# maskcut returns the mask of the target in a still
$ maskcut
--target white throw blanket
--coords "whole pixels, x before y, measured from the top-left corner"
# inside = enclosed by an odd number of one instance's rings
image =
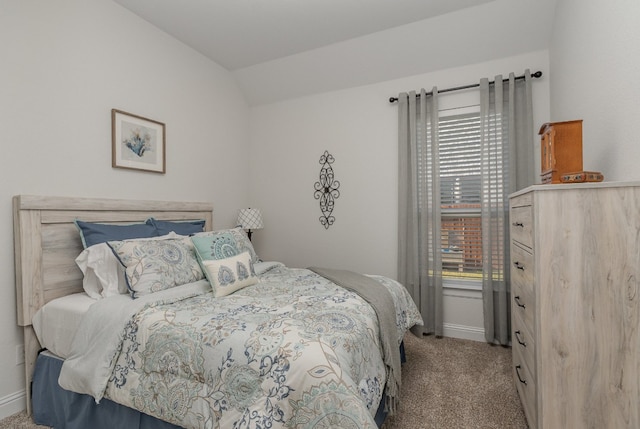
[[[62,388],[75,392],[91,395],[98,402],[102,399],[108,381],[111,375],[115,361],[114,351],[118,353],[124,331],[124,326],[131,318],[135,314],[149,303],[165,300],[174,300],[178,298],[186,298],[202,294],[212,289],[206,279],[177,288],[169,289],[132,300],[129,295],[122,295],[100,300],[93,305],[90,312],[86,313],[73,341],[71,355],[64,361],[58,382]],[[100,338],[100,341],[93,341],[94,337]]]

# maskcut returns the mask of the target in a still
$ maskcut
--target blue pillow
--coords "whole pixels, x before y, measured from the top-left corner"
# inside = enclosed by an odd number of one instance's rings
[[[168,234],[173,231],[177,234],[186,236],[204,231],[205,220],[185,221],[176,222],[159,220],[150,217],[145,223],[151,225],[156,229],[158,235],[160,236]]]
[[[94,223],[82,221],[76,219],[74,222],[80,232],[81,238],[84,248],[97,244],[110,241],[124,240],[138,238],[147,238],[159,236],[155,227],[146,223],[142,223],[125,225],[117,225]]]

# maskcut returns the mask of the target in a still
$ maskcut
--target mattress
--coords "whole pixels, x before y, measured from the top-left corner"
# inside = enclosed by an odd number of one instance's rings
[[[72,342],[76,332],[81,323],[82,317],[96,301],[85,293],[76,293],[52,300],[39,309],[34,316],[32,324],[38,340],[41,346],[56,355],[65,359],[69,357]],[[118,299],[131,300],[127,295],[108,298],[111,299]]]

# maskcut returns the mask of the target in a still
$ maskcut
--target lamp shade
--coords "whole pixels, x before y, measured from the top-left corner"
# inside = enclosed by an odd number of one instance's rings
[[[248,230],[263,229],[263,222],[261,212],[259,209],[251,208],[241,209],[240,208],[237,223],[241,228]]]

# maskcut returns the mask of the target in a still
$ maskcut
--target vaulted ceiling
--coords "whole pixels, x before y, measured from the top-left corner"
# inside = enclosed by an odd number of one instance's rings
[[[232,73],[249,104],[256,105],[317,93],[347,88],[507,57],[548,48],[557,0],[180,0],[113,0],[119,4],[215,62]]]
[[[184,1],[166,0],[114,0],[118,3],[231,71],[321,47],[335,43],[489,2],[493,0],[188,0]]]

